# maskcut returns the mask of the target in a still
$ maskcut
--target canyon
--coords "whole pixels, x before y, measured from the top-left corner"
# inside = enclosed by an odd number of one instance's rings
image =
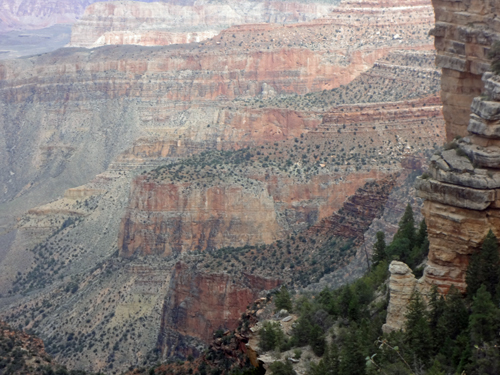
[[[386,228],[392,234],[408,200],[417,208],[421,202],[412,198],[410,184],[445,137],[438,92],[440,75],[433,65],[434,55],[427,31],[434,19],[429,1],[349,1],[333,7],[322,4],[257,3],[244,21],[269,23],[226,25],[203,39],[172,39],[157,28],[169,14],[151,9],[166,8],[188,14],[193,24],[208,27],[231,21],[222,12],[212,19],[200,19],[210,13],[195,4],[102,3],[90,6],[73,30],[75,46],[19,60],[0,61],[0,285],[1,319],[39,334],[57,360],[71,368],[118,373],[132,366],[145,366],[167,358],[197,356],[207,347],[215,330],[233,329],[247,305],[283,283],[302,289],[316,290],[326,285],[341,285],[362,273],[377,229]],[[152,27],[130,44],[123,31],[127,24],[134,30],[149,22]]]

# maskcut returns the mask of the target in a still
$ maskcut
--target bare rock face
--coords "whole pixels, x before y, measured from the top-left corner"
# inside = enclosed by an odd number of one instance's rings
[[[390,303],[387,309],[387,315],[386,322],[383,326],[383,331],[387,333],[402,329],[406,320],[405,316],[407,312],[408,303],[417,285],[417,281],[410,268],[405,263],[397,261],[392,261],[389,267],[390,277],[389,281]]]
[[[238,184],[227,182],[204,188],[196,188],[190,184],[159,184],[145,182],[145,177],[135,181],[131,195],[131,205],[135,210],[123,219],[119,246],[124,257],[138,253],[145,255],[153,254],[165,256],[198,250],[213,250],[217,248],[230,246],[237,247],[249,244],[259,244],[270,243],[280,237],[281,229],[277,220],[273,199],[262,184],[246,188]]]
[[[443,72],[441,97],[444,105],[443,112],[447,125],[447,136],[449,141],[458,135],[463,136],[467,135],[467,126],[469,122],[470,105],[473,98],[480,94],[484,86],[480,76],[489,69],[489,62],[487,56],[490,47],[494,40],[498,40],[500,35],[500,27],[494,19],[500,8],[500,3],[496,1],[471,0],[467,1],[432,0],[435,13],[436,23],[431,33],[435,38],[435,45],[438,55],[436,59],[437,66],[441,68]]]
[[[187,354],[197,347],[192,343],[198,340],[206,344],[211,341],[214,331],[221,328],[233,330],[237,327],[243,308],[255,300],[261,291],[274,289],[281,284],[279,279],[267,279],[244,273],[238,277],[226,274],[212,274],[200,272],[193,269],[181,262],[176,264],[170,286],[170,291],[166,298],[163,310],[158,345],[165,357],[177,353]]]
[[[468,135],[448,144],[445,150],[434,155],[431,159],[429,175],[421,177],[416,186],[419,196],[425,200],[423,211],[427,223],[430,244],[429,259],[422,281],[428,287],[433,284],[438,285],[442,292],[446,292],[452,284],[465,292],[465,274],[471,254],[480,249],[482,241],[490,229],[498,236],[500,232],[499,210],[500,176],[500,154],[498,128],[500,108],[499,98],[500,82],[499,77],[485,71],[489,69],[487,54],[494,40],[498,39],[500,28],[493,18],[500,6],[499,1],[454,1],[434,0],[436,23],[433,33],[438,54],[436,64],[443,69],[442,86],[443,113],[447,124],[447,138]],[[484,96],[476,97],[484,89]]]

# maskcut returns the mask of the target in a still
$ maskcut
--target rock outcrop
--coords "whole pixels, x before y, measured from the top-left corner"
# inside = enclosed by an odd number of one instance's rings
[[[442,71],[442,91],[441,96],[444,107],[443,112],[447,126],[447,136],[449,141],[456,136],[466,136],[469,120],[470,106],[473,98],[481,94],[483,87],[481,75],[489,69],[488,51],[494,40],[500,40],[500,26],[496,20],[496,16],[500,8],[500,4],[496,1],[472,0],[463,1],[443,0],[432,0],[434,8],[436,23],[430,34],[435,37],[435,45],[437,52],[436,64]]]
[[[479,250],[483,239],[491,228],[498,237],[500,233],[500,172],[500,150],[499,146],[500,135],[497,130],[498,115],[500,106],[500,78],[485,70],[489,70],[488,52],[494,40],[498,39],[500,28],[493,18],[500,6],[499,1],[451,1],[435,0],[436,25],[433,31],[438,54],[436,64],[443,69],[442,82],[443,111],[447,125],[447,138],[459,137],[446,145],[445,149],[432,157],[429,172],[418,180],[416,188],[420,197],[425,199],[423,213],[427,222],[430,246],[428,263],[422,281],[428,286],[435,284],[445,293],[452,284],[465,292],[465,275],[470,255]]]
[[[397,261],[392,261],[389,267],[390,276],[389,281],[389,294],[390,304],[388,305],[386,322],[382,328],[384,332],[388,333],[402,329],[406,320],[405,316],[407,312],[408,303],[417,286],[417,280],[413,274],[412,271],[405,263]]]

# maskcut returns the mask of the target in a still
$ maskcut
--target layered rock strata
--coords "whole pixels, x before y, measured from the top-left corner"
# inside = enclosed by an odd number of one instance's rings
[[[456,136],[466,136],[471,103],[473,98],[479,95],[483,89],[482,74],[489,69],[488,51],[494,40],[500,40],[500,26],[496,19],[500,6],[499,1],[469,0],[465,1],[445,0],[432,0],[435,14],[435,26],[429,33],[435,37],[435,45],[437,53],[436,63],[438,67],[442,68],[442,91],[441,96],[444,107],[443,112],[447,125],[447,136],[449,141]]]
[[[500,150],[498,146],[500,137],[495,131],[500,105],[500,78],[492,73],[484,73],[483,78],[485,85],[485,97],[475,97],[472,103],[470,119],[468,128],[469,136],[452,142],[440,153],[432,157],[428,177],[420,178],[417,184],[419,196],[425,199],[423,213],[427,220],[430,246],[429,260],[423,279],[429,284],[436,284],[445,292],[452,283],[465,292],[465,274],[470,255],[479,250],[482,242],[488,231],[492,229],[496,235],[500,235],[500,171]]]
[[[383,325],[382,330],[387,333],[402,329],[406,320],[408,302],[417,287],[417,280],[413,274],[412,271],[405,263],[397,261],[392,261],[389,267],[390,276],[389,281],[389,296],[390,302],[387,309],[387,314],[386,323]]]
[[[322,4],[309,4],[288,2],[270,1],[227,3],[209,3],[194,5],[180,5],[164,2],[144,3],[128,1],[95,3],[86,8],[85,13],[73,27],[70,47],[95,47],[108,44],[164,45],[194,42],[199,42],[209,38],[228,26],[252,23],[291,23],[308,21],[326,15],[332,7]]]
[[[281,281],[277,278],[273,279],[267,279],[244,272],[240,275],[216,274],[209,274],[197,271],[182,263],[177,263],[170,284],[170,291],[167,295],[163,306],[162,319],[158,342],[158,346],[164,357],[181,354],[186,356],[190,353],[196,354],[196,341],[200,342],[202,347],[211,341],[214,332],[219,329],[232,330],[236,329],[242,312],[245,307],[257,298],[259,292],[273,289],[280,285]]]

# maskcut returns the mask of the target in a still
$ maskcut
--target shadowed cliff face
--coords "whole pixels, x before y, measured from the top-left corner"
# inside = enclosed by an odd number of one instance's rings
[[[268,279],[243,272],[239,275],[233,275],[213,273],[209,274],[203,273],[182,263],[177,263],[170,284],[170,291],[167,295],[163,306],[162,319],[158,342],[158,346],[163,356],[167,357],[181,353],[186,356],[190,353],[197,354],[196,341],[206,345],[212,340],[214,332],[219,328],[233,330],[237,327],[242,311],[242,306],[246,306],[255,300],[261,291],[273,289],[280,285],[281,281],[277,279]]]

